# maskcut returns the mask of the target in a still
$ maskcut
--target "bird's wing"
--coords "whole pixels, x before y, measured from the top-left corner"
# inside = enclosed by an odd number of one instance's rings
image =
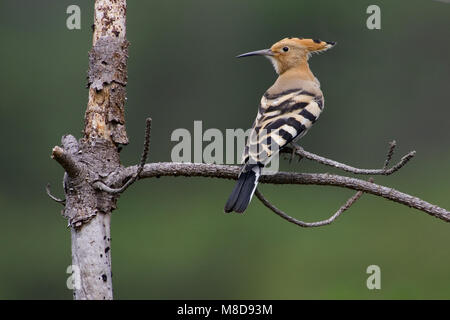
[[[323,98],[322,94],[317,94],[306,91],[302,89],[291,89],[275,94],[270,94],[266,92],[262,98],[256,119],[253,125],[243,156],[243,163],[250,163],[263,165],[268,162],[269,158],[289,143],[303,136],[318,118],[323,108]]]

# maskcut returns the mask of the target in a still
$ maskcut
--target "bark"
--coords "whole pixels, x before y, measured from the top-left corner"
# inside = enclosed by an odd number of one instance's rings
[[[88,79],[89,97],[85,116],[84,137],[78,141],[71,135],[63,137],[62,146],[54,148],[52,157],[62,165],[66,172],[64,182],[66,196],[65,207],[63,214],[68,220],[71,231],[72,249],[72,262],[80,272],[81,286],[75,286],[74,299],[113,299],[111,260],[110,214],[116,207],[117,195],[95,190],[92,186],[93,182],[102,180],[120,167],[118,145],[129,143],[125,129],[124,108],[126,94],[128,45],[126,38],[126,0],[96,0],[93,30],[93,47],[89,54],[89,64]]]

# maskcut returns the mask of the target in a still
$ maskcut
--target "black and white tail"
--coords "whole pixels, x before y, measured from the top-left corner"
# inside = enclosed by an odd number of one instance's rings
[[[255,164],[251,166],[247,165],[241,173],[235,186],[225,206],[224,210],[226,213],[234,211],[238,213],[244,212],[250,202],[253,195],[256,189],[258,181],[261,171],[261,167]]]

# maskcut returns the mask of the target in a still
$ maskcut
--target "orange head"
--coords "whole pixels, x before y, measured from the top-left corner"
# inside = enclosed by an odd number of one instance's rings
[[[294,38],[288,37],[290,38],[285,38],[276,43],[269,49],[259,50],[239,55],[237,58],[258,55],[265,56],[271,60],[277,73],[281,75],[286,71],[293,68],[300,67],[307,64],[308,59],[312,53],[316,53],[323,52],[333,47],[337,43],[333,42],[329,42],[313,39]]]

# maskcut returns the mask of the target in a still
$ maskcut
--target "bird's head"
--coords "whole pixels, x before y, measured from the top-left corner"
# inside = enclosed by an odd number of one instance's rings
[[[298,67],[306,64],[311,54],[323,52],[333,47],[337,43],[328,41],[324,41],[313,39],[296,38],[288,37],[290,38],[285,38],[274,44],[270,49],[266,49],[250,52],[236,56],[239,58],[243,57],[260,55],[269,58],[273,64],[276,72],[281,75],[282,74],[289,69]]]

